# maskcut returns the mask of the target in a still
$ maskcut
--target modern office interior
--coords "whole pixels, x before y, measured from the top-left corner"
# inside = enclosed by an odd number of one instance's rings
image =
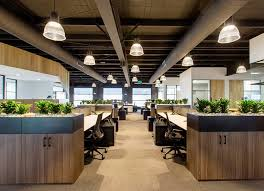
[[[264,36],[264,0],[0,0],[0,191],[148,191],[263,191],[264,187]]]

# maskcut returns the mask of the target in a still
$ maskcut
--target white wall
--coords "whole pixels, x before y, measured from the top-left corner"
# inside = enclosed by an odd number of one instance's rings
[[[53,82],[49,82],[45,81],[46,82],[38,81],[29,81],[17,80],[17,99],[45,99],[49,96],[52,96],[53,94]]]
[[[191,69],[187,70],[180,74],[180,80],[179,78],[180,84],[179,82],[180,86],[180,99],[187,98],[188,100],[188,104],[191,104],[192,102],[192,85],[191,70],[189,70]]]

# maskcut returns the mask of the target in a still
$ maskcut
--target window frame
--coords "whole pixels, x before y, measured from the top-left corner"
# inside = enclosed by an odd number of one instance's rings
[[[180,85],[166,85],[166,99],[168,99],[168,95],[173,95],[174,97],[173,101],[174,100],[175,100],[179,99],[178,90],[179,87],[180,89]],[[175,90],[174,94],[168,94],[168,87],[175,87],[175,89],[173,90]]]
[[[7,98],[7,81],[10,80],[15,81],[15,99],[17,99],[17,79],[7,78],[6,77],[4,81],[5,83],[5,89],[4,87],[5,91],[5,95],[4,93],[5,99],[9,99],[11,98]],[[13,91],[12,93],[14,93]]]
[[[195,91],[202,92],[208,92],[208,96],[209,94],[208,99],[209,101],[211,98],[211,80],[205,79],[192,79],[192,92],[191,90],[192,94],[191,96],[192,100],[192,104],[193,106],[195,102],[194,101],[194,96],[193,92]],[[209,82],[208,85],[208,90],[194,90],[193,87],[193,81],[196,81],[194,80],[204,81],[208,81]]]
[[[5,76],[0,74],[0,77],[3,79],[2,84],[2,98],[0,96],[0,99],[3,99],[5,98]]]

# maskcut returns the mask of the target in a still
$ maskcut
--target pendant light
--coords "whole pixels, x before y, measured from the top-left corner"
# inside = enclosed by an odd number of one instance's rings
[[[166,77],[167,76],[163,75],[160,77],[160,81],[163,81],[161,82],[166,81]]]
[[[87,65],[95,65],[95,58],[93,56],[91,51],[89,51],[84,60],[84,64]]]
[[[157,88],[160,87],[160,84],[155,84],[156,89]]]
[[[94,89],[96,86],[96,85],[93,81],[92,86]]]
[[[136,76],[135,75],[132,79],[132,82],[138,82],[138,80]]]
[[[64,41],[66,39],[65,32],[62,26],[59,21],[59,17],[57,13],[55,11],[55,0],[54,1],[54,8],[52,12],[51,13],[49,22],[45,25],[43,35],[46,38],[50,40],[57,41]]]
[[[124,87],[128,88],[126,87],[129,87],[127,83],[126,84],[125,82]]]
[[[131,72],[134,73],[139,73],[140,71],[139,66],[137,65],[133,65],[131,69]]]
[[[182,62],[182,66],[189,67],[193,65],[194,63],[193,62],[193,58],[192,60],[191,56],[185,56]]]
[[[112,81],[113,79],[113,75],[109,74],[107,78],[107,81]]]
[[[143,47],[141,45],[138,40],[139,39],[135,39],[135,40],[132,46],[131,45],[130,54],[132,56],[140,56],[144,55]]]
[[[240,65],[240,67],[239,65],[236,71],[237,74],[246,73],[247,71],[244,65]]]
[[[240,33],[238,29],[233,23],[233,16],[232,19],[232,23],[227,25],[224,24],[224,26],[220,32],[219,35],[218,39],[218,43],[231,43],[240,39]]]
[[[117,84],[117,80],[115,79],[114,78],[111,82],[111,84]]]
[[[161,83],[160,80],[157,79],[155,82],[155,84],[160,84]]]

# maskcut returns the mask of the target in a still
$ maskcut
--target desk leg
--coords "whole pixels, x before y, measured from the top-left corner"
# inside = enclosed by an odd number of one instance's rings
[[[113,118],[113,120],[116,125],[116,131],[117,133],[119,129],[118,122],[118,118]]]

